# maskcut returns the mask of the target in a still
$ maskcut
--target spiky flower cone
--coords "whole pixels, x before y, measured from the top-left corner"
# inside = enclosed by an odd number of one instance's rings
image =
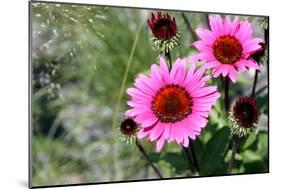
[[[156,49],[160,50],[161,53],[167,53],[171,51],[175,47],[179,46],[180,42],[180,34],[177,28],[177,26],[176,21],[174,17],[172,18],[168,13],[164,14],[160,13],[159,11],[156,17],[152,12],[151,18],[147,21],[147,23],[151,30],[153,35],[152,38],[153,45]]]
[[[235,103],[232,108],[230,112],[228,117],[230,124],[232,134],[240,138],[246,137],[247,136],[252,132],[256,130],[256,126],[258,119],[258,109],[255,98],[250,97],[240,97]]]

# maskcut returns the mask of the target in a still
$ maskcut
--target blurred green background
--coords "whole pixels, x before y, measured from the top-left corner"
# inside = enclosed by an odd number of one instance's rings
[[[127,96],[125,90],[132,85],[135,77],[141,72],[148,73],[151,63],[155,63],[159,53],[153,49],[150,39],[151,33],[146,22],[153,10],[134,9],[64,4],[39,3],[33,2],[31,6],[32,26],[32,158],[32,186],[63,184],[71,184],[91,182],[105,182],[125,180],[134,180],[158,178],[142,155],[135,146],[123,143],[120,139],[118,127],[123,118],[124,111],[128,108],[126,104]],[[221,98],[211,113],[209,124],[194,143],[196,153],[199,163],[200,173],[192,173],[189,163],[185,158],[181,147],[173,143],[167,145],[161,153],[155,153],[155,143],[149,144],[144,140],[141,142],[150,157],[165,178],[191,176],[223,175],[226,171],[226,163],[230,156],[229,142],[231,137],[225,119],[226,113],[223,109]],[[268,92],[267,69],[263,65],[257,88],[257,99],[261,111],[257,133],[253,134],[242,142],[234,166],[232,173],[245,173],[268,172]],[[195,49],[189,46],[195,39],[180,12],[169,11],[170,15],[175,17],[181,34],[181,46],[172,52],[172,59],[183,57],[196,53]],[[239,75],[237,84],[231,88],[230,94],[233,102],[238,96],[251,94],[254,72],[250,71]],[[184,12],[192,28],[207,27],[206,13],[198,13]],[[248,17],[254,26],[255,36],[264,38],[263,17]],[[220,79],[213,79],[210,83],[220,85]],[[121,85],[124,78],[124,87],[123,91]],[[262,62],[266,63],[266,56]],[[135,41],[136,47],[132,48]]]

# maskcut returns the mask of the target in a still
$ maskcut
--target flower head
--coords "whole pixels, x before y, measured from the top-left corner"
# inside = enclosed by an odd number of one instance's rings
[[[150,19],[147,22],[153,34],[152,40],[155,47],[161,51],[166,52],[170,51],[170,50],[179,45],[180,41],[179,40],[179,33],[177,29],[177,26],[176,21],[174,17],[172,18],[168,13],[164,14],[160,13],[159,11],[156,17],[152,12]]]
[[[246,136],[255,129],[255,126],[258,120],[258,110],[257,106],[256,101],[254,98],[250,97],[240,97],[235,103],[233,106],[231,111],[229,115],[229,119],[231,123],[231,128],[232,134],[239,136],[237,137],[242,137]]]
[[[148,141],[157,141],[157,151],[159,151],[163,148],[165,141],[169,142],[174,141],[183,146],[188,147],[190,139],[195,140],[200,133],[202,128],[206,126],[210,109],[215,104],[216,100],[220,95],[215,86],[205,86],[206,81],[210,79],[210,76],[203,76],[205,69],[203,68],[195,69],[195,64],[191,64],[189,70],[186,69],[186,63],[184,59],[177,59],[173,65],[170,72],[163,57],[160,58],[160,66],[153,64],[151,67],[151,76],[139,75],[135,82],[135,88],[130,88],[126,91],[131,97],[127,104],[132,107],[124,115],[134,117],[135,121],[140,124],[140,130],[137,136],[139,138],[147,137]]]
[[[242,72],[250,68],[259,69],[259,67],[255,60],[252,58],[250,56],[261,48],[262,39],[252,37],[253,30],[251,24],[247,20],[239,21],[237,16],[231,23],[230,17],[226,16],[224,22],[220,16],[216,16],[215,18],[210,17],[210,24],[211,30],[205,29],[197,29],[196,32],[201,39],[192,44],[199,50],[198,58],[206,62],[206,66],[212,69],[212,73],[214,77],[218,77],[220,74],[224,77],[228,76],[235,84],[237,75],[238,70]]]
[[[138,130],[138,125],[134,120],[133,118],[129,117],[125,119],[124,119],[121,124],[120,126],[120,130],[122,134],[122,140],[124,140],[124,141],[129,143],[133,141],[134,139],[135,141],[135,136]]]

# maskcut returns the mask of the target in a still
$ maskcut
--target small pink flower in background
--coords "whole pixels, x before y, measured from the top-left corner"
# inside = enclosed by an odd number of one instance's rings
[[[203,76],[205,69],[203,68],[195,69],[195,64],[191,64],[190,68],[186,70],[186,61],[183,59],[177,59],[170,71],[163,57],[160,57],[160,66],[154,63],[151,67],[151,76],[139,75],[134,84],[135,88],[130,88],[126,91],[131,97],[127,104],[132,107],[125,114],[126,116],[133,117],[136,122],[140,124],[140,130],[138,133],[138,138],[147,137],[148,141],[157,141],[156,149],[159,151],[163,148],[165,141],[169,142],[174,141],[183,146],[188,147],[189,143],[189,139],[195,140],[200,133],[202,128],[205,127],[208,121],[208,117],[211,107],[215,104],[216,100],[220,95],[217,91],[217,86],[205,86],[206,81],[210,79],[210,76]]]
[[[231,23],[230,17],[226,16],[224,22],[220,16],[216,16],[215,18],[209,17],[209,19],[211,30],[205,29],[197,29],[196,32],[201,39],[193,43],[193,44],[199,51],[197,58],[206,62],[206,66],[212,69],[212,75],[217,78],[220,74],[225,77],[228,76],[234,84],[236,82],[237,74],[238,70],[242,72],[249,68],[258,69],[260,68],[253,58],[249,56],[261,48],[260,44],[263,40],[259,38],[253,38],[252,34],[253,30],[250,22],[246,21],[248,20],[239,21],[237,15]]]

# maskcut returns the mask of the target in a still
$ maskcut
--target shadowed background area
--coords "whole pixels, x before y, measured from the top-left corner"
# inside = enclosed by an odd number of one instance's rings
[[[33,186],[61,184],[72,184],[92,182],[105,182],[125,180],[134,180],[158,178],[140,151],[133,145],[126,144],[121,141],[119,127],[122,120],[124,111],[128,108],[126,104],[126,88],[131,87],[136,76],[140,73],[148,73],[151,64],[155,63],[159,53],[151,45],[151,33],[146,22],[153,10],[134,9],[64,4],[39,3],[33,2],[31,6],[32,28],[32,130],[32,170]],[[250,135],[247,139],[242,141],[239,151],[235,158],[235,162],[232,173],[255,173],[268,171],[268,70],[266,65],[267,56],[260,60],[263,64],[256,89],[256,95],[260,113],[258,133]],[[226,163],[230,157],[229,143],[230,137],[225,119],[226,113],[223,108],[222,100],[219,100],[211,113],[208,125],[194,144],[200,170],[199,176],[222,175],[226,173]],[[155,153],[155,143],[140,142],[151,159],[165,178],[175,177],[198,176],[192,172],[191,166],[184,156],[181,147],[173,143],[168,144],[161,153]],[[171,55],[173,60],[177,57],[185,57],[193,54],[197,51],[189,45],[195,40],[194,29],[200,27],[208,27],[206,19],[207,13],[199,13],[168,11],[170,15],[175,16],[181,35],[181,45],[173,51]],[[239,75],[237,83],[230,91],[231,103],[235,100],[237,96],[251,94],[255,72],[249,71]],[[253,25],[254,36],[264,38],[264,17],[248,17]],[[213,84],[221,85],[220,79],[208,81]],[[122,81],[125,81],[122,88]]]

